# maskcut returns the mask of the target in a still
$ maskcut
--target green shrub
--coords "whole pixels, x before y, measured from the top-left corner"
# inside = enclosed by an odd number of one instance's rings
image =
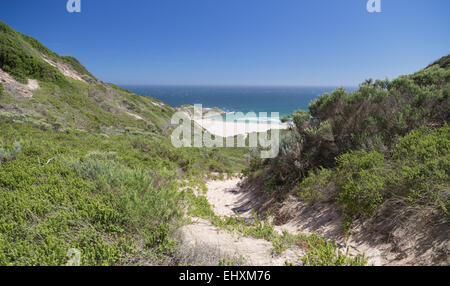
[[[39,42],[40,46],[39,46],[37,41],[26,36],[24,37],[10,28],[5,24],[1,22],[2,28],[0,31],[0,68],[11,75],[18,81],[25,84],[26,84],[29,77],[43,81],[52,82],[64,81],[64,77],[58,70],[58,69],[45,62],[36,54],[30,51],[31,50],[30,46],[36,48],[40,51],[43,51],[43,47]]]
[[[376,151],[368,153],[365,151],[349,152],[337,158],[338,166],[338,172],[341,181],[338,184],[338,195],[337,202],[342,208],[344,213],[350,216],[370,215],[378,206],[382,201],[383,189],[385,185],[386,179],[383,174],[384,156]]]
[[[340,250],[335,242],[330,242],[314,233],[310,235],[306,235],[302,234],[298,235],[293,235],[284,230],[282,235],[276,235],[272,242],[274,246],[274,253],[279,254],[293,245],[300,247],[305,253],[301,260],[302,260],[303,266],[366,266],[369,260],[363,255],[350,256],[347,248],[347,253],[344,253]]]
[[[24,49],[17,43],[15,43],[9,39],[1,39],[0,44],[0,65],[1,69],[8,73],[20,82],[26,84],[28,78],[32,78],[44,81],[55,82],[64,80],[63,75],[54,67],[31,55],[26,53]]]
[[[338,249],[335,243],[327,242],[313,235],[306,241],[308,250],[302,260],[304,266],[363,266],[367,265],[368,259],[363,256],[359,255],[352,257]]]
[[[365,170],[370,170],[382,167],[384,162],[384,155],[376,151],[368,152],[364,150],[359,151],[352,151],[348,153],[344,154],[340,156],[336,159],[338,167],[338,171],[342,174],[350,174],[352,175],[360,171]]]
[[[253,172],[259,169],[263,166],[263,159],[259,158],[261,157],[257,155],[252,153],[249,157],[248,168],[247,168],[243,171],[244,175],[248,176],[249,175]]]
[[[215,216],[215,214],[208,202],[207,198],[204,196],[199,195],[199,196],[195,195],[192,189],[188,189],[184,194],[186,198],[189,203],[189,215],[196,217],[204,218],[209,220]]]
[[[317,126],[311,126],[305,129],[304,133],[306,137],[310,141],[322,140],[326,138],[332,138],[332,130],[331,121],[327,120],[322,122]]]
[[[305,123],[309,121],[310,117],[310,115],[308,111],[298,110],[296,111],[294,111],[292,115],[293,121],[295,125],[298,129],[302,129]]]
[[[353,151],[342,155],[337,158],[337,169],[321,169],[315,172],[310,172],[308,176],[301,181],[297,188],[300,197],[311,202],[333,199],[341,206],[344,218],[343,230],[351,226],[353,219],[373,214],[380,204],[389,199],[394,197],[398,200],[403,200],[405,204],[416,205],[429,205],[441,208],[444,214],[449,215],[450,203],[450,194],[448,190],[450,163],[450,128],[447,124],[438,129],[422,128],[413,131],[401,138],[393,150],[391,157],[387,157],[376,151]]]
[[[321,201],[328,201],[334,198],[336,193],[335,189],[335,185],[334,172],[329,169],[322,168],[315,172],[311,171],[307,177],[302,180],[297,189],[300,197],[311,203],[315,203]]]
[[[405,160],[403,159],[412,160],[418,162],[423,162],[435,158],[446,156],[450,149],[450,126],[448,124],[438,129],[431,129],[423,127],[419,129],[414,130],[407,135],[400,139],[394,150],[393,159],[398,160]]]
[[[401,139],[394,150],[393,155],[395,170],[389,177],[389,184],[391,189],[394,190],[392,195],[397,196],[407,197],[410,203],[418,203],[435,205],[441,207],[444,213],[448,214],[450,203],[450,194],[448,190],[448,185],[450,181],[450,128],[448,124],[438,129],[421,128],[413,131]]]
[[[286,115],[288,116],[284,116],[279,120],[283,123],[284,123],[288,122],[291,118],[291,116]]]
[[[112,190],[116,191],[121,200],[120,204],[115,207],[125,220],[121,223],[121,227],[132,228],[139,230],[149,239],[148,244],[152,246],[165,243],[169,241],[167,229],[169,221],[170,222],[182,216],[178,207],[181,197],[174,184],[170,185],[158,186],[155,180],[167,179],[169,182],[175,178],[173,173],[167,171],[158,173],[158,178],[150,177],[147,172],[137,169],[132,169],[124,166],[114,161],[88,157],[87,159],[81,160],[69,160],[66,162],[67,166],[85,179],[94,182],[98,187],[98,191],[108,193]]]
[[[13,146],[11,150],[8,151],[0,147],[0,167],[2,164],[2,162],[6,161],[10,161],[16,158],[21,152],[22,151],[21,142],[17,141],[15,141]]]
[[[4,88],[2,83],[0,83],[0,96],[4,95]]]
[[[263,221],[258,214],[253,210],[252,209],[253,224],[251,227],[247,228],[246,235],[257,238],[262,238],[270,241],[276,236],[276,232],[274,227],[269,220],[270,216],[270,212],[267,212],[265,221],[264,219]]]

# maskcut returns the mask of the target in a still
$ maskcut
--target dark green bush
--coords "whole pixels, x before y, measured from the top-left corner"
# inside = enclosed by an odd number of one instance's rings
[[[26,52],[19,42],[13,40],[4,34],[0,34],[0,68],[11,75],[18,81],[22,83],[27,83],[27,78],[32,78],[44,81],[52,82],[59,81],[64,79],[63,75],[54,67],[33,55]]]
[[[392,156],[385,157],[382,153],[375,151],[368,152],[364,150],[350,152],[337,157],[337,166],[333,169],[321,169],[315,172],[310,172],[308,176],[303,179],[296,189],[301,197],[313,203],[323,201],[335,200],[342,209],[347,225],[355,218],[372,215],[384,201],[394,198],[398,201],[402,201],[406,205],[424,205],[433,206],[442,210],[445,215],[449,216],[450,204],[450,194],[448,187],[450,180],[450,128],[447,124],[437,130],[424,127],[412,131],[404,137],[399,138],[399,142],[392,151]]]
[[[311,170],[316,170],[321,167],[328,168],[336,168],[338,164],[336,158],[353,150],[374,150],[385,155],[389,161],[393,150],[401,137],[422,126],[435,127],[442,126],[450,120],[450,70],[448,64],[449,55],[426,68],[414,74],[400,77],[392,81],[386,80],[367,80],[360,85],[358,90],[348,93],[343,87],[322,95],[309,105],[309,111],[295,111],[292,115],[296,129],[282,139],[279,156],[270,161],[270,168],[267,172],[269,185],[288,191],[297,188],[299,184]],[[346,185],[347,193],[363,191],[364,188],[377,188],[384,183],[378,181],[377,176],[370,178],[373,174],[369,173],[362,175],[367,184],[361,190],[357,190],[359,183],[355,182],[356,186]],[[374,198],[379,202],[379,196],[375,194]]]
[[[34,78],[42,81],[53,82],[63,81],[64,77],[57,69],[44,61],[31,49],[34,48],[43,53],[49,55],[54,54],[36,40],[32,38],[16,32],[2,22],[0,22],[0,68],[11,75],[18,81],[22,83],[27,83],[27,78]]]
[[[448,187],[450,180],[450,128],[448,124],[443,127],[438,129],[422,128],[411,132],[406,136],[400,139],[393,153],[393,158],[395,171],[389,177],[389,187],[393,193],[392,195],[407,197],[410,203],[416,203],[440,206],[444,212],[448,215],[450,203],[450,194]]]

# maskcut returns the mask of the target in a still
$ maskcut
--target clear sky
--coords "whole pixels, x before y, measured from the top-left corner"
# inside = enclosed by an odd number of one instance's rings
[[[381,0],[382,12],[370,14],[366,9],[367,0],[129,0],[81,0],[82,12],[70,14],[66,10],[66,0],[0,0],[0,19],[19,31],[34,37],[58,54],[75,56],[95,75],[105,81],[121,84],[208,85],[309,85],[354,86],[368,78],[384,79],[414,72],[442,56],[450,54],[450,0]]]

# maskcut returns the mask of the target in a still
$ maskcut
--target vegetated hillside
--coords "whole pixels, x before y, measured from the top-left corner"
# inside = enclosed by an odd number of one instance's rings
[[[176,246],[171,233],[180,224],[188,205],[187,193],[178,190],[183,186],[203,187],[202,177],[213,171],[230,173],[241,170],[246,149],[175,149],[170,142],[170,119],[174,109],[153,98],[136,95],[112,84],[105,84],[93,76],[74,58],[56,55],[34,39],[15,31],[0,21],[0,258],[0,265],[65,265],[70,258],[66,256],[70,248],[81,250],[81,265],[128,265],[169,263]]]
[[[105,84],[91,75],[75,58],[59,56],[49,50],[36,40],[30,37],[15,31],[0,21],[0,77],[5,91],[0,103],[6,116],[17,117],[20,113],[18,120],[31,122],[44,128],[74,128],[89,131],[93,130],[107,134],[132,133],[164,133],[169,124],[168,120],[173,112],[172,108],[155,99],[143,96],[137,96],[112,84]],[[26,85],[31,78],[39,81],[39,88],[27,91]]]
[[[397,249],[415,248],[424,252],[429,248],[436,263],[446,261],[450,248],[449,220],[450,216],[450,65],[450,56],[446,56],[419,72],[392,80],[366,80],[356,92],[349,93],[342,89],[338,89],[329,94],[324,94],[310,104],[308,112],[300,110],[293,113],[293,130],[282,140],[280,156],[266,161],[253,156],[250,168],[245,171],[252,181],[263,183],[267,196],[277,196],[282,202],[289,194],[312,204],[331,203],[339,206],[343,219],[342,232],[351,232],[355,221],[362,223],[371,221],[378,226],[374,228],[386,243],[398,239],[394,234],[399,227],[408,227],[403,233],[402,242],[397,240]],[[419,245],[419,240],[428,242],[428,246]],[[407,241],[405,231],[413,242]],[[433,263],[432,259],[423,263]],[[435,242],[442,245],[435,247]]]

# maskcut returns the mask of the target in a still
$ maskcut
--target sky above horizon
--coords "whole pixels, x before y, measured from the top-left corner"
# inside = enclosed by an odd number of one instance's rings
[[[14,0],[2,0],[0,4],[0,19],[15,29],[36,38],[49,48],[61,55],[71,55],[80,60],[90,72],[104,81],[119,84],[194,85],[355,86],[367,78],[384,79],[415,72],[450,52],[449,18],[450,0],[381,0],[382,13],[368,13],[366,9],[367,0],[173,0],[135,0],[131,1],[109,0],[81,0],[82,13],[67,13],[65,0],[44,0],[36,1]]]

